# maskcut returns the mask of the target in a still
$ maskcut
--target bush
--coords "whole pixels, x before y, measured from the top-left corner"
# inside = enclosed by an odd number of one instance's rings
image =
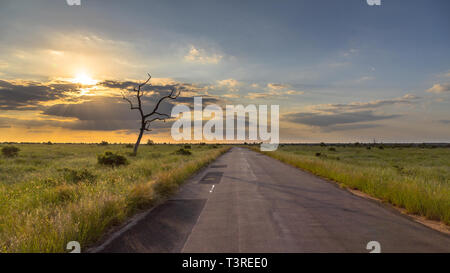
[[[191,149],[191,145],[184,145],[184,149]]]
[[[322,147],[326,147],[326,144],[323,142],[321,142],[320,145]]]
[[[105,146],[109,144],[108,143],[107,141],[101,141],[103,142],[99,143],[99,145]]]
[[[319,153],[318,151],[315,155],[315,156],[320,157],[321,155],[320,151]]]
[[[384,147],[382,146],[377,147],[380,149],[384,149]]]
[[[175,152],[176,154],[181,155],[191,155],[192,153],[188,150],[186,150],[182,148],[181,148]]]
[[[104,165],[108,165],[113,167],[122,165],[126,165],[129,163],[128,162],[127,158],[119,154],[108,151],[107,150],[104,154],[100,155],[97,156],[98,164]]]
[[[331,151],[335,151],[337,150],[333,147],[331,147],[327,150]]]
[[[369,150],[372,148],[369,146],[367,146],[366,149]]]
[[[2,152],[3,156],[8,157],[13,157],[18,156],[18,152],[21,150],[17,147],[13,146],[6,146],[2,148]]]
[[[148,139],[147,141],[147,145],[153,145],[154,143],[152,140]]]
[[[63,168],[63,174],[64,178],[67,182],[74,183],[78,183],[82,181],[89,182],[87,183],[92,183],[96,180],[96,176],[86,169],[79,170],[75,170],[67,168]]]
[[[135,146],[131,144],[127,144],[126,143],[125,148],[132,148]]]

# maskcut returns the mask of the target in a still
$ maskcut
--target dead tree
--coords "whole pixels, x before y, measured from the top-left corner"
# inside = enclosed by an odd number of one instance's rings
[[[141,98],[145,95],[145,91],[140,89],[147,84],[151,80],[151,76],[152,75],[148,74],[148,79],[143,83],[134,88],[133,91],[135,94],[137,105],[134,104],[131,99],[127,98],[126,94],[123,92],[123,99],[127,101],[130,105],[130,110],[138,110],[140,115],[141,120],[140,125],[140,132],[137,140],[134,147],[133,154],[136,155],[140,142],[145,131],[151,131],[150,126],[153,121],[158,120],[162,120],[165,122],[166,119],[171,117],[168,114],[162,113],[158,111],[159,106],[164,100],[169,99],[174,100],[180,95],[180,91],[177,92],[175,88],[172,88],[170,94],[162,97],[158,100],[152,111],[146,114],[144,112]]]

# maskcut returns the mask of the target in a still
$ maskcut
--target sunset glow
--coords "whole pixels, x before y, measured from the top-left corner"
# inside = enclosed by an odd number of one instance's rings
[[[84,72],[79,72],[72,80],[73,83],[76,83],[84,85],[95,85],[98,81],[93,79],[87,74]]]

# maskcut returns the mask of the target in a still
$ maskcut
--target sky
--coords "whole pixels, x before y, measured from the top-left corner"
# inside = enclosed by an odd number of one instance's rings
[[[380,6],[369,6],[365,0],[227,1],[196,1],[192,0],[148,1],[81,0],[81,6],[68,6],[65,0],[1,0],[0,6],[0,141],[44,142],[134,142],[138,133],[138,112],[130,110],[122,95],[147,78],[149,72],[152,76],[144,102],[146,109],[151,109],[157,99],[173,88],[183,91],[178,99],[164,104],[162,110],[168,112],[177,103],[192,105],[193,96],[202,96],[205,103],[226,104],[280,105],[280,141],[285,142],[445,142],[450,142],[450,3],[446,0],[382,0]],[[152,130],[143,138],[160,142],[171,142],[170,122],[152,122]]]

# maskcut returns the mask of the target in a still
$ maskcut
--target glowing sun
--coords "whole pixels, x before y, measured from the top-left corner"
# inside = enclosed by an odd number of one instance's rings
[[[79,72],[72,80],[73,83],[78,83],[84,85],[95,85],[97,82],[97,80],[92,79],[89,75],[84,72]]]

